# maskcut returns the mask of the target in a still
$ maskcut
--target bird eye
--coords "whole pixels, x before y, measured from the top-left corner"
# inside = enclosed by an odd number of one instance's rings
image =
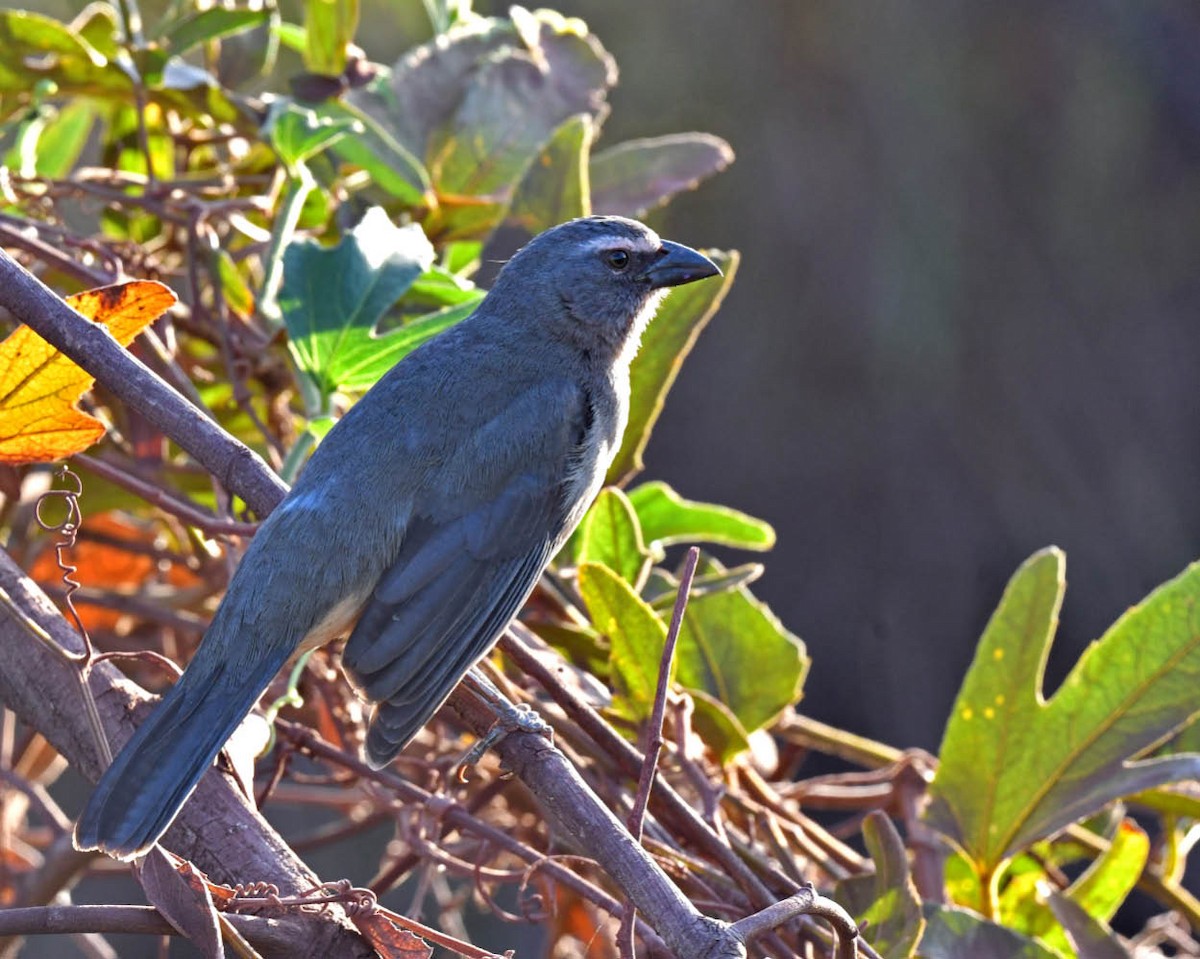
[[[630,261],[630,255],[628,251],[621,249],[615,249],[604,252],[603,256],[605,263],[615,272],[620,272],[626,269]]]

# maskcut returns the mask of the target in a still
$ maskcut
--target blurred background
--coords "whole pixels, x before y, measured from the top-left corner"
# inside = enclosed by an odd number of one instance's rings
[[[1122,611],[1200,555],[1200,403],[1196,393],[1200,362],[1200,8],[1191,3],[923,1],[849,4],[836,0],[762,3],[668,0],[636,5],[560,0],[558,10],[583,17],[617,59],[622,73],[601,144],[679,130],[706,130],[728,138],[739,157],[730,169],[651,220],[663,234],[691,244],[739,248],[745,257],[730,296],[683,370],[647,454],[649,474],[669,481],[685,495],[734,505],[772,521],[780,540],[755,591],[806,641],[814,659],[803,709],[814,717],[899,745],[934,749],[979,635],[1012,572],[1029,553],[1053,543],[1067,550],[1069,579],[1063,621],[1047,674],[1047,690]]]

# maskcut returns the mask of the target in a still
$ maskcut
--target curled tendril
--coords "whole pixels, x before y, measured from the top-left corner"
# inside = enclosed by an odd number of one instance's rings
[[[44,531],[61,534],[61,538],[54,545],[57,565],[62,573],[61,581],[64,587],[64,604],[89,653],[91,649],[91,639],[73,602],[73,594],[83,585],[73,577],[79,568],[67,560],[64,554],[75,546],[82,520],[79,499],[83,492],[83,485],[80,477],[64,463],[54,471],[56,481],[70,484],[69,488],[48,490],[39,497],[35,506],[35,520]],[[57,523],[48,522],[43,516],[43,509],[50,501],[60,501],[66,508],[66,516]]]

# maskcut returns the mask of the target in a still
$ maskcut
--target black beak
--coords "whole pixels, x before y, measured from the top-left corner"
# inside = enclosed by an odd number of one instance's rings
[[[721,271],[708,257],[684,245],[668,241],[663,242],[654,260],[641,275],[641,279],[654,288],[673,287],[716,275],[720,275]]]

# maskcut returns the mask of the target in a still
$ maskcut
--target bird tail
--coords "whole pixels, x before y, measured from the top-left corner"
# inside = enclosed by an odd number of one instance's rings
[[[146,853],[164,833],[224,745],[287,658],[285,650],[243,670],[223,659],[211,664],[203,646],[194,661],[136,732],[102,777],[75,827],[74,844],[81,850],[98,849],[125,861]]]

